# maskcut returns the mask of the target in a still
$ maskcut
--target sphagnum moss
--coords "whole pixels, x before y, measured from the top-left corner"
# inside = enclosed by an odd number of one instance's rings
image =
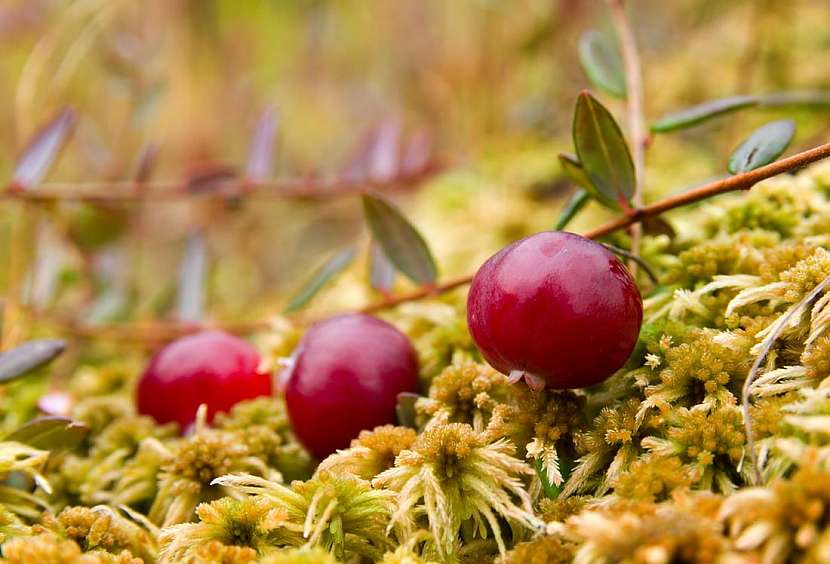
[[[376,560],[387,550],[394,546],[394,539],[388,535],[388,527],[394,506],[393,495],[389,492],[373,489],[368,481],[349,475],[343,475],[333,472],[320,472],[307,482],[295,481],[289,486],[254,476],[242,474],[232,474],[217,479],[213,482],[241,495],[251,495],[264,498],[284,512],[285,525],[299,532],[306,547],[322,547],[341,559],[358,556]]]
[[[381,473],[372,482],[377,487],[389,488],[397,493],[397,505],[390,527],[399,522],[408,531],[417,525],[421,516],[425,516],[427,526],[432,533],[437,553],[444,558],[452,554],[462,533],[469,535],[469,539],[493,537],[502,553],[506,551],[506,543],[498,517],[505,519],[511,527],[511,536],[521,535],[523,531],[538,529],[541,523],[532,511],[531,500],[521,478],[532,473],[531,469],[513,456],[515,448],[505,439],[491,441],[487,434],[475,431],[470,425],[462,423],[449,423],[432,427],[422,433],[411,448],[400,453],[395,462],[395,467]]]
[[[506,384],[506,379],[480,362],[466,333],[458,300],[423,302],[389,314],[389,319],[409,332],[424,363],[423,398],[417,401],[416,429],[388,426],[366,431],[316,468],[295,439],[279,398],[247,401],[183,437],[136,414],[128,396],[136,371],[127,364],[81,369],[70,390],[77,399],[71,413],[91,428],[77,449],[52,453],[8,440],[0,446],[0,538],[5,562],[137,562],[158,559],[187,562],[330,562],[360,559],[395,563],[474,561],[501,558],[506,562],[563,561],[594,562],[825,562],[830,554],[830,525],[825,494],[830,451],[830,293],[820,296],[782,330],[750,388],[752,426],[761,479],[751,473],[739,393],[761,343],[773,324],[830,272],[829,201],[814,179],[827,177],[828,165],[685,215],[677,237],[646,237],[642,246],[663,284],[645,299],[645,320],[637,351],[626,367],[602,385],[587,390],[534,392]],[[546,499],[538,486],[537,459],[547,480],[561,489],[556,499]],[[1,426],[13,429],[21,414],[10,410]],[[296,333],[272,346],[282,357]]]
[[[224,493],[221,486],[217,488],[213,483],[216,478],[235,472],[253,472],[266,475],[269,471],[263,461],[250,455],[249,447],[234,433],[207,429],[199,431],[175,445],[171,458],[163,464],[159,477],[158,493],[148,515],[150,520],[161,526],[168,526],[190,520],[197,505],[204,501],[220,496]]]
[[[378,427],[371,431],[362,431],[358,437],[352,441],[349,449],[340,451],[326,458],[318,467],[317,472],[332,472],[350,474],[368,480],[393,466],[396,458],[402,451],[410,448],[418,436],[414,429],[387,425]]]

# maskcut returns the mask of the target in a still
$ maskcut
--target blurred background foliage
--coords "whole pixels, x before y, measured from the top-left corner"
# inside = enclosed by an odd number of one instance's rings
[[[8,179],[27,140],[66,105],[77,111],[78,128],[49,177],[72,191],[72,183],[132,179],[143,153],[156,152],[151,180],[186,182],[206,170],[244,170],[253,133],[265,108],[277,109],[278,139],[274,152],[274,177],[328,178],[353,169],[373,131],[428,135],[431,153],[447,166],[414,189],[387,188],[431,244],[443,276],[467,273],[506,242],[551,226],[572,186],[562,176],[555,154],[571,148],[570,127],[575,96],[590,84],[577,63],[579,36],[590,27],[613,33],[606,9],[601,0],[142,0],[6,0],[0,8],[0,86],[7,96],[0,110],[0,174]],[[61,202],[0,204],[0,262],[9,265],[11,249],[24,247],[22,266],[0,269],[2,292],[19,289],[30,307],[94,323],[176,318],[178,276],[190,233],[203,233],[206,252],[205,301],[209,319],[258,321],[279,312],[291,294],[326,257],[352,243],[360,246],[359,260],[312,304],[315,311],[351,307],[378,298],[365,281],[368,240],[357,196],[290,199],[159,201],[99,204]],[[650,119],[691,104],[733,94],[830,89],[826,58],[830,44],[830,4],[813,0],[635,0],[628,5],[643,61],[647,112]],[[791,151],[818,143],[828,132],[827,108],[753,109],[678,134],[656,137],[648,153],[646,201],[724,173],[729,152],[756,126],[779,115],[796,119],[799,131]],[[576,230],[595,224],[608,213],[592,205],[571,227]],[[623,102],[603,97],[612,110],[622,115]],[[35,332],[52,330],[50,324],[35,323]]]

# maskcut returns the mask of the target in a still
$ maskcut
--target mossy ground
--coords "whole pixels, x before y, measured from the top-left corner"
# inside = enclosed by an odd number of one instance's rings
[[[79,448],[50,454],[12,442],[0,443],[0,467],[7,479],[0,489],[0,532],[4,560],[10,562],[420,562],[827,562],[830,558],[830,295],[821,296],[787,325],[769,353],[752,390],[751,418],[756,452],[750,456],[739,396],[749,369],[769,328],[830,273],[830,167],[825,165],[763,183],[748,194],[729,196],[670,217],[678,234],[646,237],[642,256],[660,276],[657,285],[640,276],[646,315],[639,345],[626,367],[602,384],[588,390],[531,392],[483,364],[465,329],[462,291],[383,314],[411,336],[421,357],[423,397],[414,404],[416,429],[388,426],[364,432],[349,448],[323,461],[313,461],[295,439],[280,398],[249,400],[185,437],[136,413],[131,398],[141,359],[106,353],[83,359],[64,390],[74,399],[70,415],[88,425],[91,431]],[[37,377],[5,388],[3,429],[12,429],[34,413],[34,402],[48,384]],[[258,340],[270,361],[289,354],[300,330],[287,322]]]

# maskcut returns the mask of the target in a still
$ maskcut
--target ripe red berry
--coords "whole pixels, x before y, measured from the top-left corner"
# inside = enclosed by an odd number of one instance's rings
[[[196,412],[200,404],[208,404],[208,421],[218,412],[224,412],[240,401],[272,393],[272,375],[259,371],[260,356],[256,349],[244,340],[221,331],[206,331],[178,339],[166,346],[153,356],[137,386],[137,404],[139,412],[154,417],[159,423],[178,422],[183,431],[194,421]]]
[[[385,321],[363,314],[347,314],[329,318],[312,326],[301,340],[285,377],[285,397],[288,413],[297,437],[320,460],[338,449],[347,448],[360,431],[395,422],[395,410],[398,394],[402,392],[416,392],[418,388],[418,370],[416,353],[407,337]]]
[[[636,285],[629,273],[617,258],[602,245],[574,234],[561,232],[543,232],[518,241],[506,247],[487,260],[474,277],[469,293],[467,318],[470,331],[482,354],[493,367],[517,380],[523,377],[532,388],[581,388],[601,382],[623,365],[635,346],[642,320],[642,300]]]

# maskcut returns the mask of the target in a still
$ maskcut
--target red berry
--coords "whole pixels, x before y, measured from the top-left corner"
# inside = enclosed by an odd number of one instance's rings
[[[272,393],[272,379],[269,373],[259,371],[260,356],[256,349],[245,341],[222,331],[206,331],[178,339],[166,346],[153,356],[137,386],[137,403],[139,412],[154,417],[159,423],[178,422],[183,431],[194,421],[197,408],[203,403],[208,405],[208,421],[218,412],[224,412],[240,401]]]
[[[418,369],[416,353],[407,337],[391,325],[379,319],[363,314],[346,314],[325,319],[311,327],[301,340],[295,353],[292,365],[285,376],[285,397],[288,413],[297,437],[320,460],[338,449],[347,448],[360,431],[395,422],[395,410],[398,394],[402,392],[416,392],[418,388]]]
[[[470,331],[482,354],[493,367],[515,380],[523,377],[532,388],[581,388],[601,382],[623,365],[635,346],[642,320],[642,300],[635,282],[620,261],[602,245],[574,234],[561,232],[543,232],[518,241],[506,247],[487,260],[474,277],[469,293],[467,318]]]

